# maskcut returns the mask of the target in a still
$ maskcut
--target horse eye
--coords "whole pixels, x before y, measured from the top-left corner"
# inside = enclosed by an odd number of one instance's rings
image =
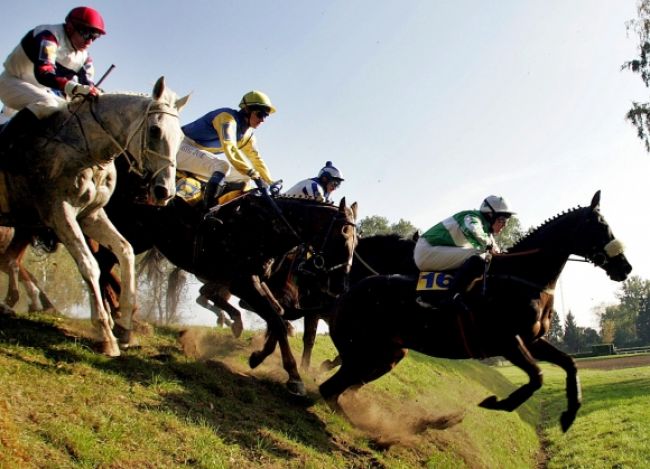
[[[157,126],[153,126],[149,128],[149,135],[150,139],[154,140],[158,140],[162,139],[162,131],[161,127]]]

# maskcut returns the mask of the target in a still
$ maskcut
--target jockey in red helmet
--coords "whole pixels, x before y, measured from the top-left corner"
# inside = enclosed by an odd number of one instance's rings
[[[106,33],[104,21],[98,11],[88,7],[76,7],[69,12],[64,23],[40,25],[29,31],[4,61],[4,70],[0,75],[0,100],[4,105],[3,114],[8,117],[25,108],[11,122],[0,134],[0,153],[5,142],[7,131],[10,127],[16,132],[38,125],[38,120],[52,113],[74,95],[88,95],[95,96],[100,93],[93,83],[94,71],[93,62],[88,53],[89,46],[97,39]]]

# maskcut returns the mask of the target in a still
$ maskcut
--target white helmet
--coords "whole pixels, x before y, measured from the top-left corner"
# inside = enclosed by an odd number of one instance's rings
[[[344,180],[340,171],[335,167],[333,165],[331,161],[327,161],[325,166],[318,172],[318,177],[325,176],[331,180],[335,180],[342,181]]]
[[[510,209],[508,203],[503,197],[491,195],[484,199],[479,210],[483,213],[490,214],[497,216],[504,215],[510,216],[516,213]]]

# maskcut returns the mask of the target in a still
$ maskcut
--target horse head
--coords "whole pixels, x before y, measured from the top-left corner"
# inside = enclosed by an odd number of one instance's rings
[[[338,207],[334,205],[304,198],[281,198],[277,199],[288,220],[296,230],[306,255],[300,264],[299,271],[303,274],[314,278],[322,291],[330,296],[335,297],[347,290],[354,250],[357,244],[356,224],[357,208],[356,201],[348,208],[344,197]]]
[[[141,135],[140,139],[133,138],[129,140],[127,150],[137,160],[143,174],[149,183],[149,202],[155,205],[165,205],[175,194],[175,183],[176,155],[183,137],[179,119],[179,112],[185,105],[189,99],[189,95],[178,100],[175,93],[165,86],[164,77],[160,77],[154,86],[152,96],[138,129]]]
[[[613,281],[624,281],[632,270],[631,265],[625,257],[623,243],[615,238],[610,227],[600,212],[600,191],[597,191],[593,197],[590,206],[586,208],[586,217],[583,223],[579,226],[576,238],[575,254],[582,256],[595,265],[603,269]]]
[[[347,291],[349,284],[349,274],[351,269],[354,251],[358,243],[356,230],[357,206],[356,202],[347,208],[345,198],[342,198],[337,213],[332,220],[330,229],[326,232],[322,247],[322,256],[330,261],[328,266],[323,262],[321,271],[327,275],[327,287],[326,292],[331,295],[336,296]]]

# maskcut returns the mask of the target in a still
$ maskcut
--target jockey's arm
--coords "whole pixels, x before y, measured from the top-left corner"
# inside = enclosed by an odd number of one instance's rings
[[[258,174],[264,180],[269,183],[273,182],[269,173],[254,146],[254,138],[253,136],[241,150],[238,147],[236,138],[237,132],[237,124],[234,118],[227,113],[221,113],[216,115],[212,122],[222,144],[223,151],[228,160],[235,169],[242,174],[254,177]]]
[[[255,137],[252,137],[242,149],[242,150],[248,159],[251,163],[255,171],[257,171],[263,180],[270,184],[274,182],[270,174],[270,172],[266,164],[260,155],[256,147]]]
[[[42,85],[58,91],[62,91],[67,95],[71,95],[72,86],[72,82],[68,77],[57,75],[57,70],[56,59],[59,46],[57,39],[50,31],[42,31],[36,38],[38,42],[38,57],[34,61],[34,74],[37,81]],[[93,86],[94,66],[91,58],[88,57],[82,68],[77,73],[78,83],[84,85]]]
[[[490,235],[486,232],[480,219],[470,215],[466,215],[463,221],[468,241],[476,248],[484,251],[489,244],[493,244],[493,240]]]
[[[50,31],[43,31],[35,37],[38,44],[38,54],[37,58],[32,57],[34,64],[34,73],[36,80],[42,85],[60,91],[64,91],[65,85],[70,79],[56,75],[56,59],[59,46],[57,39]]]

